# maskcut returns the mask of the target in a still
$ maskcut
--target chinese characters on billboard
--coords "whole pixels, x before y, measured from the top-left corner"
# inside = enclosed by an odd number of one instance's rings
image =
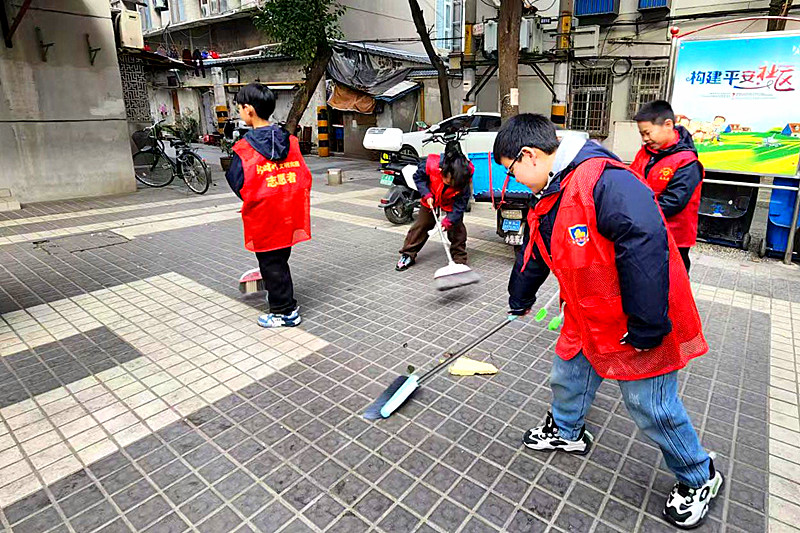
[[[796,173],[800,156],[800,34],[783,34],[776,36],[754,36],[678,42],[671,101],[678,122],[692,133],[700,158],[706,169],[773,176],[792,176]]]

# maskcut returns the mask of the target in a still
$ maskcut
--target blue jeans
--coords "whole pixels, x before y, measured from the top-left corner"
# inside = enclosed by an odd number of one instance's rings
[[[693,488],[701,487],[709,478],[710,458],[702,446],[678,394],[677,370],[670,373],[652,378],[630,381],[618,381],[627,410],[641,431],[658,444],[662,451],[667,465],[681,483]],[[586,357],[581,352],[568,362],[556,356],[553,365],[550,380],[553,395],[552,414],[562,436],[570,440],[576,440],[584,423],[584,418],[595,397],[596,392],[603,380],[595,371]]]

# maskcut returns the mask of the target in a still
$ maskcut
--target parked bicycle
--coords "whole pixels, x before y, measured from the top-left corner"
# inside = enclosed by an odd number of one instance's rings
[[[175,138],[167,139],[176,154],[174,158],[166,153],[164,140],[161,138],[159,125],[164,121],[162,120],[143,130],[134,133],[134,141],[140,149],[133,157],[135,176],[138,181],[150,187],[164,187],[172,183],[176,176],[181,178],[192,191],[198,194],[204,194],[209,188],[211,181],[211,173],[206,163],[187,143]]]

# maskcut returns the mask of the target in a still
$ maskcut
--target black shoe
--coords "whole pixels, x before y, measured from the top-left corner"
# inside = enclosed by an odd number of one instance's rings
[[[579,455],[585,455],[590,451],[593,440],[592,434],[586,430],[585,425],[582,427],[577,440],[571,441],[561,437],[559,430],[554,421],[551,413],[548,412],[544,424],[531,429],[524,435],[523,440],[524,445],[531,449],[539,451],[552,451],[559,450]]]
[[[412,257],[406,254],[402,254],[396,265],[395,270],[399,272],[404,271],[414,265],[415,261]]]

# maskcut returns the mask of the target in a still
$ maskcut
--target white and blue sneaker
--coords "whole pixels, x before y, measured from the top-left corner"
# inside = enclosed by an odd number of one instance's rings
[[[294,327],[299,325],[302,321],[299,311],[300,309],[298,305],[290,314],[279,314],[269,313],[259,316],[258,321],[258,325],[265,328]]]
[[[663,512],[665,520],[681,529],[691,529],[701,526],[708,512],[710,504],[718,494],[723,484],[723,476],[715,469],[713,460],[716,456],[713,452],[709,454],[711,458],[709,465],[710,476],[708,481],[702,486],[698,488],[692,488],[680,483],[676,484],[667,498]]]

